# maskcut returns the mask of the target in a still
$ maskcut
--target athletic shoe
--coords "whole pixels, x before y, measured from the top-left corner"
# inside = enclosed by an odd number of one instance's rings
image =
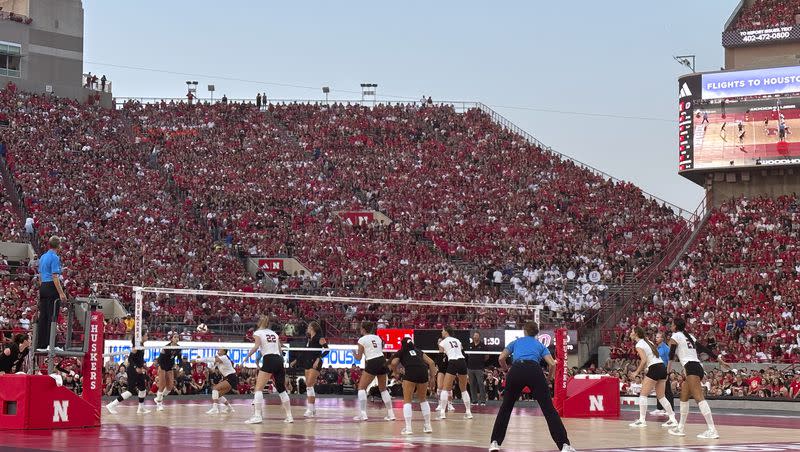
[[[639,419],[634,422],[629,424],[629,427],[636,428],[645,428],[646,426],[646,422],[643,420]]]
[[[428,433],[432,433],[433,431],[432,426],[429,424],[425,424],[423,428],[423,432],[427,434]]]
[[[413,433],[413,431],[409,429],[405,428],[403,428],[400,433],[402,434],[400,435],[412,435]]]
[[[474,416],[473,415],[471,412],[466,412],[464,418],[467,419],[473,419]]]
[[[666,412],[663,410],[654,410],[650,412],[650,415],[655,416],[666,416]]]
[[[444,411],[440,411],[436,419],[437,420],[445,420],[446,418],[446,414]]]
[[[662,424],[662,427],[666,428],[670,428],[677,427],[678,425],[678,423],[676,419],[673,418]]]
[[[220,407],[219,408],[220,413],[234,413],[235,411],[232,405],[224,405]]]
[[[211,409],[206,412],[206,414],[211,415],[215,415],[220,414],[221,411],[220,411],[219,407],[215,405]]]
[[[116,404],[115,401],[112,402],[106,405],[107,410],[112,414],[118,414],[118,412],[116,409],[117,402]]]
[[[151,413],[151,410],[148,409],[142,405],[139,405],[137,409],[137,414],[147,414]]]
[[[447,411],[452,412],[456,411],[455,410],[454,406],[453,406],[452,402],[448,402],[447,409]]]
[[[679,426],[668,430],[669,434],[676,436],[686,436],[684,430],[684,429]]]
[[[314,411],[310,410],[311,409],[306,409],[303,416],[306,418],[313,418],[315,414]]]
[[[395,421],[396,419],[396,417],[394,415],[390,416],[388,415],[384,417],[385,422],[386,421]]]
[[[718,439],[719,435],[716,429],[710,429],[696,436],[699,438],[702,439]]]
[[[565,444],[561,450],[561,452],[577,452],[571,445],[567,444]]]
[[[286,417],[283,422],[286,423],[293,423],[293,417],[289,416],[290,417]]]
[[[157,411],[161,412],[164,411],[165,408],[163,404],[163,403],[158,402],[160,403],[157,403]]]
[[[362,412],[362,413],[354,417],[353,418],[354,421],[367,421],[368,419],[368,418],[367,414]]]
[[[263,420],[261,416],[254,415],[254,416],[244,422],[247,424],[259,424],[263,422]]]
[[[499,445],[496,441],[492,441],[490,445],[488,450],[491,451],[498,451],[500,450],[500,446]]]

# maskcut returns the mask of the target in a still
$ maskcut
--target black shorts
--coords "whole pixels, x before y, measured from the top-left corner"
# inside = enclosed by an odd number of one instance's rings
[[[285,373],[284,362],[283,357],[279,355],[273,354],[268,355],[264,355],[262,358],[262,364],[260,370],[274,375],[283,374]]]
[[[647,370],[646,376],[651,379],[656,381],[665,380],[667,377],[667,371],[666,366],[662,363],[658,363],[650,366]]]
[[[385,375],[389,372],[386,365],[386,360],[384,356],[380,356],[366,361],[365,366],[365,372],[369,374],[374,376]]]
[[[449,360],[447,366],[446,374],[455,375],[467,375],[468,373],[465,359],[461,359],[453,360]]]
[[[174,366],[175,365],[174,360],[169,360],[163,359],[162,360],[160,356],[158,359],[158,364],[160,369],[168,372],[173,370]]]
[[[146,381],[146,375],[144,374],[133,371],[127,373],[127,385],[130,392],[146,390],[147,386]]]
[[[235,372],[226,376],[225,376],[223,380],[228,382],[231,388],[234,390],[238,387],[239,379],[238,380],[238,376]]]
[[[416,367],[406,367],[405,372],[403,376],[403,380],[419,384],[428,383],[429,381],[429,372],[428,368],[424,367],[414,366]]]
[[[314,364],[315,359],[299,361],[298,363],[300,369],[305,370],[313,369],[319,372],[322,368],[322,360],[320,357],[316,366],[314,366]]]
[[[684,370],[686,375],[692,375],[697,376],[701,379],[705,378],[704,377],[704,370],[702,364],[696,361],[690,361],[684,366]]]

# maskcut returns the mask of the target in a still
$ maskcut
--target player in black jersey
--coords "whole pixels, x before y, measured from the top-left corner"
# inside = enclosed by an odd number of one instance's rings
[[[133,338],[132,341],[132,348],[128,357],[127,374],[127,390],[106,406],[109,412],[113,414],[118,414],[116,408],[118,404],[130,398],[134,389],[137,391],[138,399],[138,403],[137,414],[149,414],[151,411],[145,408],[144,403],[147,392],[147,370],[144,355],[144,347],[138,348]],[[142,333],[142,345],[147,339],[147,333]]]
[[[314,351],[306,351],[301,354],[295,362],[297,366],[304,370],[305,384],[306,382],[307,408],[303,416],[309,418],[316,416],[315,403],[315,392],[314,388],[321,371],[323,358],[327,356],[329,352],[328,350],[318,350]],[[313,321],[308,324],[306,333],[308,340],[305,348],[320,349],[329,349],[326,338],[322,334],[322,329],[318,322]]]
[[[404,401],[403,410],[405,422],[405,427],[400,433],[404,435],[412,435],[412,400],[416,393],[424,419],[423,433],[432,433],[431,420],[431,411],[427,396],[427,389],[433,390],[434,377],[436,373],[436,366],[433,360],[420,350],[416,348],[410,338],[404,338],[400,350],[391,357],[390,364],[390,369],[399,377],[397,369],[400,364],[404,369],[402,385]]]
[[[13,342],[2,347],[2,351],[0,354],[0,375],[5,374],[9,374],[19,372],[22,368],[22,364],[30,351],[31,340],[27,334],[16,334],[14,338]]]
[[[159,369],[157,382],[158,384],[158,391],[155,400],[158,411],[164,411],[163,399],[168,393],[174,389],[174,367],[176,360],[179,365],[183,365],[183,358],[180,350],[176,349],[163,349],[157,360]],[[178,346],[179,336],[176,332],[170,336],[168,346]]]

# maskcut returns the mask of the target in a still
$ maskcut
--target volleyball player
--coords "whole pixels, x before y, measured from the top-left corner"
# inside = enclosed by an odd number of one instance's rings
[[[138,349],[134,339],[132,339],[132,349],[128,356],[128,364],[126,368],[127,374],[127,390],[125,391],[114,400],[105,406],[111,414],[118,414],[116,408],[119,404],[132,396],[132,390],[136,389],[138,397],[138,402],[137,414],[149,414],[151,411],[145,408],[144,404],[147,393],[147,379],[146,375],[147,371],[144,355],[144,350],[143,345],[147,338],[147,333],[143,331],[142,338],[142,347]]]
[[[398,365],[402,365],[404,371],[402,383],[404,403],[403,408],[405,427],[400,433],[404,435],[413,434],[412,427],[413,412],[412,407],[413,396],[416,394],[424,420],[423,433],[432,433],[430,404],[427,399],[427,391],[429,387],[433,390],[434,377],[436,373],[436,366],[433,360],[420,350],[416,348],[410,338],[404,338],[400,350],[393,355],[389,365],[392,371],[399,377],[397,370]]]
[[[667,373],[666,367],[661,360],[655,344],[647,338],[643,328],[638,326],[631,329],[630,337],[635,343],[635,349],[640,359],[640,363],[634,373],[634,377],[640,375],[647,368],[646,374],[642,382],[639,398],[639,418],[628,426],[636,428],[645,428],[649,393],[655,388],[657,397],[669,418],[667,422],[661,425],[665,427],[676,427],[677,423],[674,413],[665,396]]]
[[[436,395],[437,406],[436,411],[438,412],[442,407],[438,405],[441,399],[441,395],[447,368],[448,360],[446,353],[439,353],[436,360],[434,361],[437,367],[436,382],[436,386],[437,390]],[[452,412],[456,410],[452,404],[452,391],[448,391],[448,400],[446,408],[447,412]],[[437,348],[443,338],[440,336],[437,340]]]
[[[553,404],[546,379],[540,361],[544,359],[551,371],[555,369],[556,363],[547,348],[536,339],[539,329],[536,322],[530,321],[523,326],[525,336],[509,343],[498,358],[501,368],[507,371],[506,380],[506,386],[503,396],[503,401],[495,421],[491,437],[490,451],[499,451],[505,437],[509,420],[516,402],[525,387],[530,389],[546,419],[551,437],[562,452],[576,452],[570,444],[565,427]],[[510,355],[514,361],[509,369],[507,360]]]
[[[213,368],[217,368],[220,372],[223,378],[212,388],[212,408],[206,413],[212,415],[223,413],[231,413],[235,411],[232,406],[224,396],[238,386],[238,376],[232,363],[227,355],[228,349],[219,349],[215,357],[204,361],[210,362]]]
[[[686,321],[682,318],[674,318],[673,323],[673,333],[669,341],[670,345],[670,359],[678,358],[684,368],[685,380],[681,387],[680,402],[680,416],[678,426],[669,430],[670,434],[677,436],[685,436],[684,430],[689,411],[689,397],[694,398],[707,424],[708,430],[697,436],[702,439],[718,439],[719,435],[715,427],[711,411],[702,391],[701,383],[704,376],[704,369],[698,357],[698,351],[718,360],[722,367],[730,367],[727,363],[702,344],[698,342],[695,337],[686,331]]]
[[[22,365],[30,350],[31,340],[27,334],[16,334],[12,343],[3,346],[0,355],[0,375],[20,372]]]
[[[285,370],[279,335],[274,331],[278,329],[276,325],[271,325],[268,316],[261,316],[257,325],[257,330],[253,333],[254,345],[247,355],[245,361],[258,351],[262,353],[262,362],[256,380],[254,395],[254,415],[244,423],[251,424],[257,424],[263,421],[262,413],[264,404],[263,390],[271,378],[274,383],[275,389],[279,396],[285,413],[284,423],[292,423],[293,419],[291,411],[290,400],[285,385]]]
[[[461,390],[462,400],[465,406],[465,419],[472,419],[470,394],[467,390],[467,374],[466,361],[462,351],[462,346],[461,341],[453,336],[453,331],[451,327],[444,327],[441,332],[442,340],[439,344],[439,349],[447,355],[447,368],[442,386],[442,393],[440,394],[439,413],[438,419],[442,420],[446,418],[446,410],[449,392],[452,390],[454,382],[457,378]]]
[[[163,399],[167,394],[174,389],[174,366],[176,362],[182,366],[183,360],[180,349],[170,349],[164,348],[161,352],[157,360],[159,366],[157,379],[158,389],[155,400],[157,407],[157,411],[164,411]],[[179,339],[178,333],[173,333],[170,337],[167,347],[177,347]]]
[[[387,416],[383,419],[393,422],[396,418],[393,409],[391,396],[387,388],[387,376],[388,372],[386,360],[383,351],[383,342],[379,336],[375,335],[375,325],[371,322],[361,322],[361,332],[362,336],[358,341],[358,348],[355,354],[355,359],[359,361],[364,357],[366,358],[365,368],[358,383],[358,412],[353,420],[365,422],[368,418],[366,410],[367,404],[367,389],[377,377],[381,397],[387,410]]]
[[[315,402],[316,399],[314,387],[320,374],[323,358],[329,354],[328,350],[304,351],[298,360],[304,372],[306,387],[306,410],[303,417],[312,418],[316,415]],[[311,321],[308,326],[306,333],[308,340],[305,348],[322,349],[329,349],[327,341],[322,335],[321,327],[317,321]]]

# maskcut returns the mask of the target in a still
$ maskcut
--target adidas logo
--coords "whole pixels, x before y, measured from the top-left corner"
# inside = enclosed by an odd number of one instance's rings
[[[686,83],[684,83],[680,89],[679,93],[679,97],[682,98],[692,96],[692,93]]]

